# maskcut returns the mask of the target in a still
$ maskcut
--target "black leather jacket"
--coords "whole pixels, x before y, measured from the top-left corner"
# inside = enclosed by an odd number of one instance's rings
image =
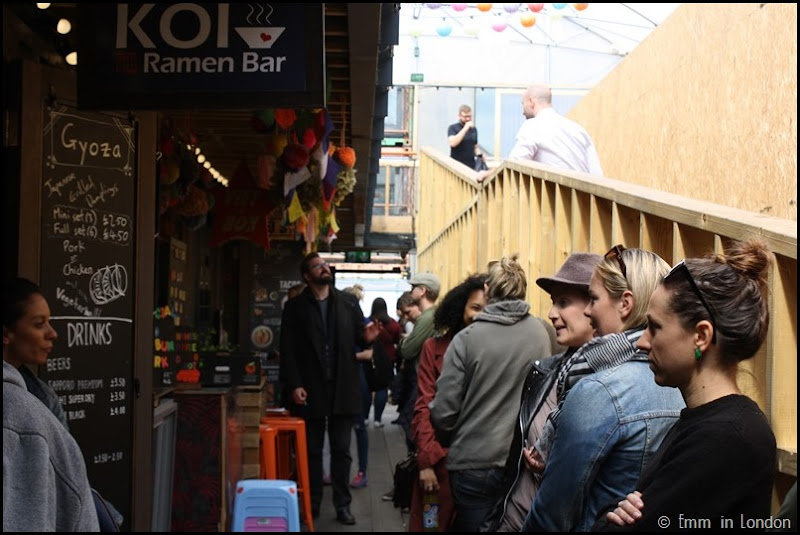
[[[506,463],[504,475],[502,499],[497,502],[488,517],[482,523],[480,531],[485,532],[496,532],[502,519],[508,499],[516,484],[524,463],[522,456],[523,441],[535,416],[541,408],[557,377],[559,367],[575,349],[570,349],[566,353],[562,353],[539,360],[533,362],[523,385],[518,421]]]

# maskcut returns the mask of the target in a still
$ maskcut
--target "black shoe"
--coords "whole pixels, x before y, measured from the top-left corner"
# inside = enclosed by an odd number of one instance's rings
[[[347,525],[354,525],[356,522],[355,517],[350,513],[349,509],[345,508],[346,509],[340,509],[337,513],[336,519],[339,523]]]

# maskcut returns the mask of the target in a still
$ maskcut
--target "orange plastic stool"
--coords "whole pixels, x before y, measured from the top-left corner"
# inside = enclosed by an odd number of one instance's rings
[[[260,433],[260,466],[259,479],[279,479],[277,476],[277,462],[276,449],[277,429],[265,424],[261,424],[259,429]]]
[[[288,438],[293,446],[296,468],[296,481],[298,494],[301,499],[303,517],[310,531],[314,531],[311,503],[305,422],[301,418],[282,416],[276,417],[265,417],[261,419],[260,433],[264,443],[270,442],[272,436],[271,446],[265,445],[262,451],[262,472],[267,473],[273,470],[275,474],[279,475],[291,465],[291,448],[281,444],[284,438]],[[271,455],[271,460],[264,458]],[[276,431],[274,436],[271,430]]]
[[[275,452],[276,479],[293,480],[294,478],[292,467],[292,445],[293,433],[276,431],[276,443]],[[283,418],[290,417],[289,411],[284,411],[286,412],[268,416],[261,417],[261,425],[267,425],[272,418]]]

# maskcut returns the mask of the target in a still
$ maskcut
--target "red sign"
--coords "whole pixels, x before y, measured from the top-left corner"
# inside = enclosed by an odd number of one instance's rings
[[[268,217],[271,211],[275,208],[274,203],[270,200],[268,191],[256,187],[253,177],[245,161],[242,161],[230,183],[228,188],[215,188],[214,192],[215,198],[211,244],[214,247],[233,239],[241,239],[248,240],[269,250],[270,244],[268,226]]]

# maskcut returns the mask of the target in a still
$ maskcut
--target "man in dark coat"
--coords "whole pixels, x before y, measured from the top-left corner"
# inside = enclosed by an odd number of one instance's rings
[[[371,323],[367,325],[356,297],[333,288],[333,278],[329,265],[316,253],[307,254],[301,264],[301,276],[308,286],[299,296],[286,302],[282,316],[280,343],[280,378],[291,413],[305,419],[313,517],[318,516],[323,493],[322,455],[326,422],[330,441],[333,502],[339,522],[348,525],[356,524],[350,510],[351,496],[348,484],[352,459],[350,453],[352,426],[355,418],[361,411],[359,365],[356,359],[356,346],[369,349],[378,332],[377,326]]]

